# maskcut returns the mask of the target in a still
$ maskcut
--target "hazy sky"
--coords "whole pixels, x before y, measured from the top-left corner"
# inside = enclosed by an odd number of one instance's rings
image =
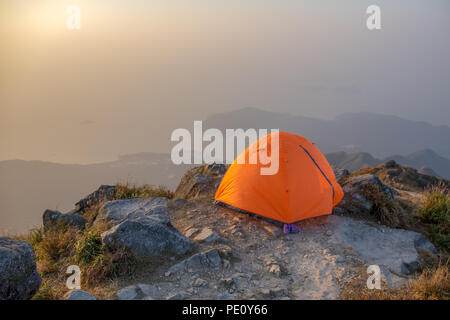
[[[0,160],[18,158],[83,163],[113,159],[119,154],[147,151],[168,151],[171,128],[192,124],[192,120],[205,118],[210,114],[250,107],[329,119],[344,112],[365,111],[398,115],[405,118],[450,126],[450,1],[446,0],[307,0],[163,0],[159,1],[129,0],[0,0]],[[366,9],[371,3],[380,5],[382,12],[382,31],[369,31],[366,27]],[[69,31],[66,27],[66,8],[73,3],[81,8],[81,30]]]

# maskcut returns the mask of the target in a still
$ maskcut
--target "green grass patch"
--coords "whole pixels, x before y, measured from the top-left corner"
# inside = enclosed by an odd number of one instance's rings
[[[423,222],[428,223],[430,227],[430,235],[433,240],[448,251],[450,251],[450,198],[448,189],[444,184],[439,184],[428,189],[425,194],[425,199],[420,210],[419,215]]]

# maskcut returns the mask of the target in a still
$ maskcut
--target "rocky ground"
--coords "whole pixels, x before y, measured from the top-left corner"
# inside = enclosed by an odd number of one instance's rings
[[[225,166],[213,165],[190,170],[183,178],[172,200],[162,198],[114,200],[103,204],[95,223],[109,223],[109,229],[102,234],[103,245],[109,250],[114,251],[124,247],[139,255],[152,258],[137,269],[132,276],[118,277],[103,297],[116,299],[338,299],[348,284],[357,281],[364,287],[367,279],[367,266],[380,265],[383,287],[398,288],[408,283],[410,277],[424,265],[424,255],[438,260],[439,253],[423,234],[414,231],[388,227],[380,223],[380,219],[364,218],[379,209],[378,199],[412,199],[419,202],[422,193],[392,188],[380,181],[377,176],[369,173],[349,176],[347,172],[338,172],[346,197],[333,214],[303,221],[297,224],[300,230],[297,234],[284,235],[280,226],[260,217],[215,204],[213,195],[226,170]],[[66,215],[48,212],[44,214],[44,224],[58,221],[73,222],[74,227],[81,228],[82,218],[71,219]],[[84,299],[93,298],[88,293],[78,290],[67,294],[67,299]],[[373,199],[363,191],[368,184],[378,197]],[[402,219],[386,221],[399,224],[407,223]],[[83,211],[88,205],[88,201],[83,201]],[[90,197],[89,202],[95,203],[95,198]],[[101,201],[111,200],[103,197]]]
[[[153,271],[152,279],[140,278],[135,280],[139,283],[154,286],[150,296],[155,299],[175,297],[190,299],[338,299],[341,288],[361,271],[361,267],[376,264],[380,265],[385,283],[389,287],[397,287],[408,283],[408,275],[419,268],[420,257],[416,249],[420,248],[436,252],[433,246],[420,234],[410,231],[392,229],[378,225],[373,225],[346,217],[332,215],[313,219],[299,223],[300,233],[296,234],[282,235],[280,228],[260,219],[219,206],[215,206],[206,199],[202,201],[189,201],[181,208],[169,210],[173,225],[196,242],[194,254],[182,260],[172,258],[173,264],[169,267],[165,264]],[[136,298],[144,298],[136,294]]]

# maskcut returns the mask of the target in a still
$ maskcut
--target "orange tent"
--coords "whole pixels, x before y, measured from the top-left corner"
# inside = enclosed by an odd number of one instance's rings
[[[316,146],[305,138],[301,136],[285,132],[270,133],[266,138],[260,139],[238,156],[229,168],[215,194],[215,199],[230,206],[285,223],[290,223],[309,218],[324,215],[331,214],[333,207],[339,203],[343,197],[343,192],[341,187],[337,182],[333,171],[325,157]],[[278,135],[279,157],[278,173],[271,175],[262,175],[260,169],[264,166],[258,160],[256,164],[249,164],[250,156],[256,156],[252,154],[266,148],[271,151],[271,136],[274,134]],[[246,159],[245,164],[238,164],[239,157],[246,157],[239,160]]]

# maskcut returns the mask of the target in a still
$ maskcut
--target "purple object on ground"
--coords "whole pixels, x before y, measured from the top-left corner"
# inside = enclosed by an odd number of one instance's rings
[[[299,232],[299,228],[294,224],[284,224],[283,229],[283,233],[286,234],[293,233],[297,233]]]

